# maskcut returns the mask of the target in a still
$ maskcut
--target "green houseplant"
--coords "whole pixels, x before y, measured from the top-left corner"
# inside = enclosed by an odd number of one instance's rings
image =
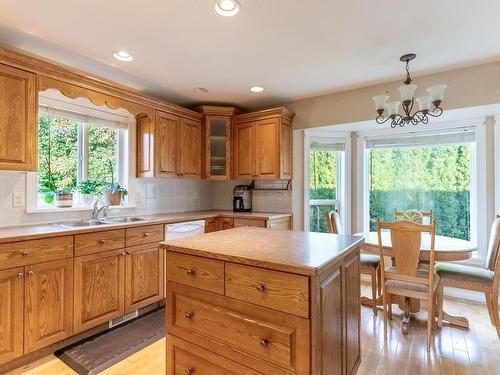
[[[84,180],[79,183],[77,188],[81,198],[82,204],[85,206],[90,206],[94,203],[94,198],[100,190],[102,185],[100,182],[92,180]]]
[[[117,182],[115,182],[114,177],[114,166],[112,162],[108,162],[108,167],[110,171],[111,182],[105,183],[106,188],[104,192],[104,200],[107,205],[112,206],[117,206],[121,204],[122,200],[128,193],[127,189],[123,187]]]

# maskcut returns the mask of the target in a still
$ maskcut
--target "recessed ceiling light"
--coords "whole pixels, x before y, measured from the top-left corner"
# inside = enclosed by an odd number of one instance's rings
[[[203,87],[197,87],[193,89],[196,93],[208,93],[208,89]]]
[[[255,93],[259,93],[264,91],[264,88],[259,86],[254,86],[250,88],[250,91]]]
[[[117,59],[121,61],[125,61],[128,62],[133,60],[133,56],[131,56],[128,52],[124,51],[117,51],[113,53],[113,56]]]
[[[217,13],[223,16],[232,16],[236,15],[239,11],[239,3],[235,0],[217,0],[214,5],[214,8]]]

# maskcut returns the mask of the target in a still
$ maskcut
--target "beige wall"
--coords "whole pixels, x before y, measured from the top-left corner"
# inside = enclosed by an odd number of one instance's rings
[[[376,114],[371,97],[388,91],[389,95],[396,98],[398,93],[397,88],[403,83],[397,81],[373,86],[296,101],[284,104],[295,113],[293,139],[293,178],[292,211],[294,215],[294,229],[303,231],[304,225],[303,219],[304,213],[304,170],[303,129],[332,125],[337,125],[368,121],[374,119]],[[500,62],[496,62],[419,77],[414,77],[414,82],[419,86],[419,90],[438,83],[444,83],[448,85],[443,106],[447,110],[481,106],[496,104],[500,104]],[[487,125],[487,185],[486,192],[488,199],[488,219],[493,220],[495,186],[494,177],[493,120],[489,119]],[[353,232],[362,230],[357,223],[356,153],[356,137],[353,137],[352,152],[352,158],[351,227]]]
[[[286,103],[285,106],[296,114],[293,125],[294,129],[302,129],[330,125],[352,123],[374,119],[376,114],[371,97],[387,92],[394,98],[400,98],[397,89],[402,84],[401,80],[392,82],[343,92],[330,94]],[[414,78],[414,83],[419,86],[418,92],[429,86],[440,83],[444,83],[448,85],[445,95],[444,108],[449,110],[483,105],[500,103],[500,61],[492,63],[480,65],[429,75]]]

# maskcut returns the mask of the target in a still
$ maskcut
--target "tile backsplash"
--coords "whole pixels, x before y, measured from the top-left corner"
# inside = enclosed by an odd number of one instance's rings
[[[152,178],[136,178],[135,197],[128,197],[136,200],[136,207],[110,211],[110,216],[141,215],[168,212],[179,212],[215,209],[232,210],[232,192],[235,185],[242,184],[249,184],[251,181],[212,181],[170,178],[166,179]],[[20,172],[0,172],[0,227],[5,226],[53,222],[89,218],[90,211],[64,211],[27,213],[24,207],[14,207],[13,200],[14,193],[26,193],[26,173]],[[291,212],[291,191],[253,191],[253,211],[268,212]]]

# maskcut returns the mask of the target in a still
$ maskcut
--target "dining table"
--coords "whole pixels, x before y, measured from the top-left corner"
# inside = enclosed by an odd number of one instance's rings
[[[435,238],[434,253],[436,262],[449,262],[468,260],[478,248],[477,244],[470,241],[436,234]],[[402,329],[403,333],[407,333],[412,313],[420,312],[420,301],[412,299],[407,309],[403,300],[396,296],[393,303],[398,303],[403,312]],[[361,248],[362,252],[380,255],[378,239],[378,233],[374,231],[367,233],[356,233],[355,236],[361,236],[365,238],[365,241]],[[426,233],[422,233],[421,248],[419,260],[420,264],[424,266],[428,266],[430,258],[431,235]],[[467,318],[459,316],[454,316],[443,310],[443,323],[469,329],[469,324]],[[382,231],[382,246],[383,252],[386,257],[392,257],[392,249],[390,231]],[[372,307],[373,301],[370,297],[361,297],[361,304]],[[382,306],[382,296],[378,296],[376,302],[378,306]]]

